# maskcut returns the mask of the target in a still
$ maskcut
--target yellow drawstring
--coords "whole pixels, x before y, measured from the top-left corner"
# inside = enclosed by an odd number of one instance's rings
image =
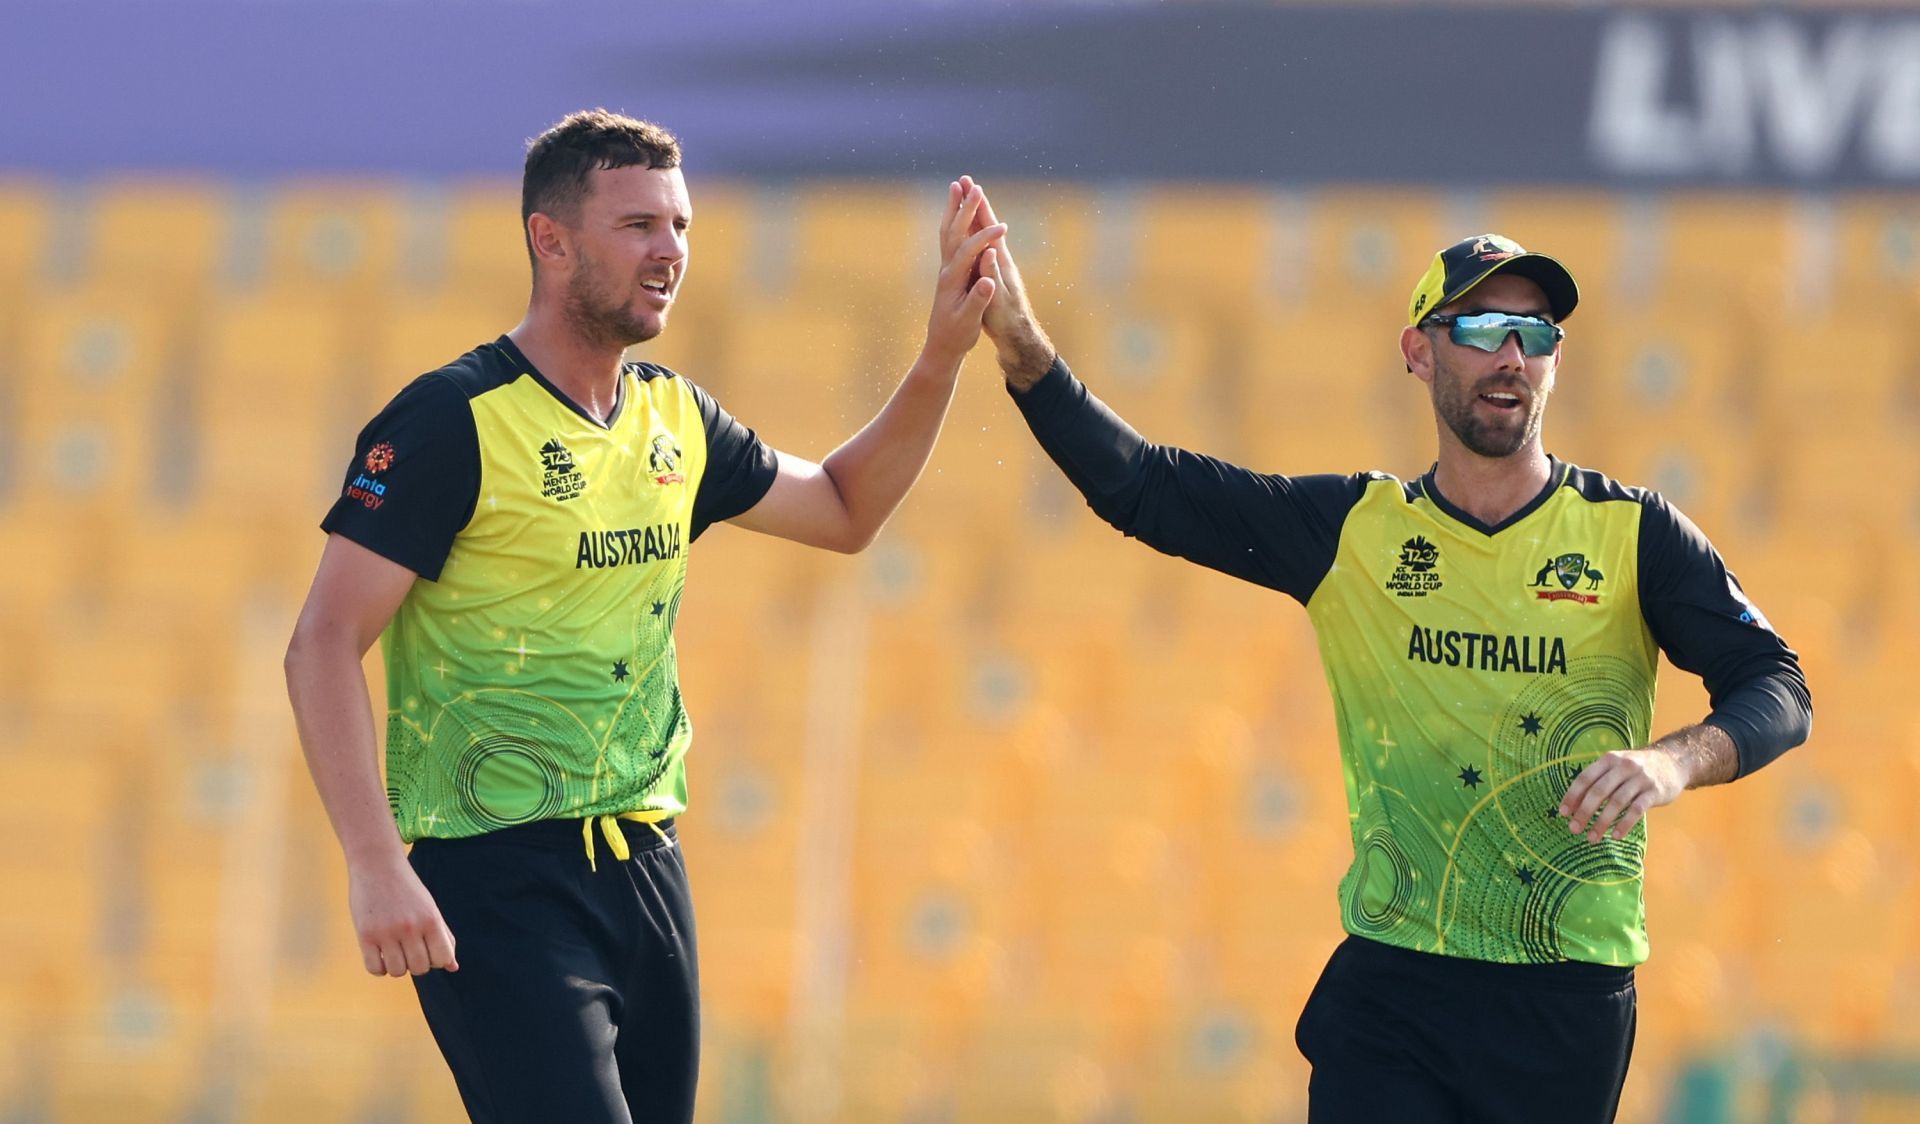
[[[597,822],[605,839],[617,860],[624,861],[630,858],[631,853],[623,832],[616,821],[622,819],[643,823],[650,827],[668,848],[673,846],[673,841],[659,825],[661,821],[672,817],[673,813],[664,810],[653,809],[611,815],[583,818],[582,825],[584,846],[591,870],[597,872],[593,826]]]

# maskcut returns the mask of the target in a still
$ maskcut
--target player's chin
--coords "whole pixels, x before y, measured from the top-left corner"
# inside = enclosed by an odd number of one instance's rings
[[[636,343],[646,342],[658,336],[665,330],[667,323],[667,313],[663,310],[646,309],[633,311],[629,318],[627,335]]]

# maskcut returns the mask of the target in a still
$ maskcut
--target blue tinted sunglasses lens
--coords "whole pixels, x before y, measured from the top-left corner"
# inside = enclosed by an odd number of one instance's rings
[[[1434,317],[1434,322],[1450,324],[1450,339],[1457,345],[1473,347],[1490,353],[1498,351],[1504,344],[1509,334],[1518,334],[1523,354],[1530,357],[1550,355],[1565,335],[1564,329],[1541,318],[1500,313],[1486,313],[1465,316]]]

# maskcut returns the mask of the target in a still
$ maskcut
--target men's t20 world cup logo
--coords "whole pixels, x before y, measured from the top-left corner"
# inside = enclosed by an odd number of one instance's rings
[[[539,449],[543,472],[541,494],[546,497],[561,502],[570,500],[583,493],[586,483],[584,477],[578,470],[572,453],[555,437]]]
[[[1440,560],[1438,547],[1421,536],[1417,535],[1403,543],[1399,549],[1397,564],[1385,585],[1387,590],[1401,597],[1424,597],[1442,588],[1443,582],[1437,570]]]

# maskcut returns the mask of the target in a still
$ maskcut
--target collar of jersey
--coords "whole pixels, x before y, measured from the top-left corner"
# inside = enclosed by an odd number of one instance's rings
[[[1569,466],[1549,454],[1550,470],[1548,482],[1533,499],[1497,525],[1487,524],[1449,502],[1436,487],[1434,480],[1438,462],[1418,480],[1420,491],[1443,512],[1456,521],[1487,536],[1491,536],[1517,524],[1545,504],[1564,483]]]
[[[621,370],[622,376],[617,386],[615,407],[604,423],[593,417],[577,403],[553,384],[532,364],[507,335],[502,334],[496,344],[520,371],[529,375],[554,398],[572,412],[597,428],[612,429],[622,416],[628,401],[628,365],[623,362]]]

